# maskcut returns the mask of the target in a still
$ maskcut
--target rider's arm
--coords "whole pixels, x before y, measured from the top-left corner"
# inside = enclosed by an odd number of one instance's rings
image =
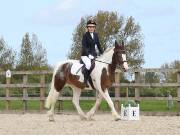
[[[82,48],[84,52],[85,52],[88,57],[89,53],[87,46],[87,41],[86,43],[87,39],[86,41],[86,35],[84,33],[82,41]]]
[[[103,55],[103,51],[100,44],[98,34],[97,36],[97,47],[101,55],[102,53]]]

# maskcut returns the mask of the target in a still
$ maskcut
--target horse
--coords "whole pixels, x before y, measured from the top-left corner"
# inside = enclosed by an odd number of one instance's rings
[[[113,80],[115,74],[115,70],[117,66],[121,66],[124,70],[125,72],[128,68],[128,64],[127,63],[124,43],[123,41],[120,45],[117,41],[115,41],[115,45],[106,49],[102,55],[96,58],[94,63],[95,65],[94,69],[92,71],[90,77],[91,75],[93,86],[91,83],[90,88],[90,89],[94,89],[98,91],[98,93],[95,104],[94,105],[90,110],[90,111],[85,114],[81,108],[79,104],[79,100],[81,93],[82,90],[85,89],[85,85],[83,82],[84,76],[83,78],[82,70],[83,64],[80,64],[79,60],[69,60],[63,61],[58,64],[54,70],[50,89],[46,102],[45,107],[49,109],[48,113],[49,121],[54,121],[54,110],[55,104],[59,96],[59,92],[61,91],[64,86],[68,86],[72,88],[73,92],[73,96],[72,101],[79,115],[82,120],[92,120],[94,115],[98,108],[103,98],[106,100],[111,110],[111,111],[115,121],[120,120],[120,116],[115,109],[114,105],[110,97],[108,92],[108,88],[112,86]]]

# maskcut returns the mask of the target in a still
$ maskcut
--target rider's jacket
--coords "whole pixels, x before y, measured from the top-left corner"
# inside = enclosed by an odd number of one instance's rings
[[[98,34],[95,32],[93,34],[93,38],[89,32],[87,32],[83,35],[82,44],[82,49],[81,56],[86,56],[91,55],[96,57],[97,56],[97,52],[96,52],[95,47],[97,44],[97,47],[101,55],[103,52],[103,51],[100,45]]]

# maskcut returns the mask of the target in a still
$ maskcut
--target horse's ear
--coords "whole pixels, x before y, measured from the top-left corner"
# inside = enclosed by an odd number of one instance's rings
[[[124,41],[122,39],[122,46],[124,46]]]
[[[115,47],[119,47],[117,46],[119,45],[116,39],[115,41]]]

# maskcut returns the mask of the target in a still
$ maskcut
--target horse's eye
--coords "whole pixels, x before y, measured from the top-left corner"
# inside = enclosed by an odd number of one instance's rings
[[[118,57],[121,57],[121,54],[119,53],[117,53]]]

